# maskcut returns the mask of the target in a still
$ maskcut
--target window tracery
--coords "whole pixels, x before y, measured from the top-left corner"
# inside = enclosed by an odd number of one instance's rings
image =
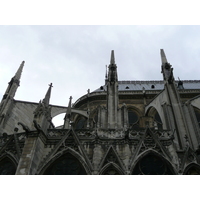
[[[157,156],[152,154],[147,154],[149,155],[144,156],[137,164],[132,174],[135,175],[170,175],[174,174],[172,172],[165,161]]]

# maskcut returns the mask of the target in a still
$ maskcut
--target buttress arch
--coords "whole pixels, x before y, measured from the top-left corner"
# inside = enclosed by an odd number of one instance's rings
[[[66,113],[67,109],[67,107],[55,106],[51,106],[51,117],[53,118],[60,114],[65,113]],[[83,115],[83,116],[88,118],[88,114],[87,111],[82,110],[78,109],[76,109],[72,108],[71,111],[73,113],[74,113],[78,114]]]

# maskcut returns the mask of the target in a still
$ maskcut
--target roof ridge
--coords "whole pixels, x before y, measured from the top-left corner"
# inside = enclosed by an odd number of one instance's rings
[[[131,84],[146,83],[163,83],[163,80],[121,80],[117,82],[120,84]],[[195,83],[200,82],[200,80],[181,80],[182,82],[189,83]],[[175,80],[175,82],[177,82],[180,80]]]

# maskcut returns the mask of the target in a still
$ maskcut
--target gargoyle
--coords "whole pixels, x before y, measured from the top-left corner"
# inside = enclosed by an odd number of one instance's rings
[[[165,68],[164,72],[165,70],[165,78],[171,85],[173,78],[173,69],[169,63],[165,63],[164,70]]]
[[[18,125],[21,125],[23,129],[26,133],[30,132],[30,131],[29,127],[20,122],[18,122]]]

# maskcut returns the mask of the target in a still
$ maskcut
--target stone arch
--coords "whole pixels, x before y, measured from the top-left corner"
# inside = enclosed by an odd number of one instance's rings
[[[102,175],[125,175],[123,171],[116,163],[110,162],[108,163],[100,170],[99,174]]]
[[[185,167],[183,174],[184,175],[200,175],[200,165],[199,165],[195,163],[190,163],[190,164],[186,166],[188,167]]]
[[[67,109],[67,107],[58,107],[52,106],[51,109],[51,117],[53,118],[57,116],[58,115],[63,114],[61,113],[66,113]]]
[[[151,150],[146,151],[141,154],[140,155],[134,163],[130,170],[132,175],[173,175],[177,174],[171,163],[159,153],[151,149]]]
[[[67,107],[61,107],[57,106],[59,107],[53,106],[51,108],[51,117],[53,118],[60,114],[65,113],[66,113],[67,109]],[[84,116],[87,117],[88,117],[88,115],[87,111],[82,110],[78,109],[76,109],[72,108],[71,111],[73,113],[79,114]]]
[[[11,154],[6,153],[4,154],[0,157],[0,175],[15,175],[17,168],[17,162],[13,155]]]
[[[83,117],[87,119],[89,116],[87,111],[76,109],[71,109],[72,117],[72,121],[75,120],[76,122],[77,118],[78,117]],[[62,114],[65,114],[67,109],[68,108],[60,108],[52,107],[51,112],[52,121],[57,117]],[[63,118],[63,122],[62,126],[64,123],[64,116]]]
[[[77,152],[69,147],[63,151],[59,152],[38,172],[38,174],[43,175],[47,175],[48,173],[52,175],[58,167],[56,166],[60,166],[61,170],[60,171],[62,175],[70,175],[71,172],[71,175],[87,175],[91,174],[91,172],[83,157]],[[67,167],[70,167],[70,169],[67,169]],[[57,165],[55,164],[58,163]]]

